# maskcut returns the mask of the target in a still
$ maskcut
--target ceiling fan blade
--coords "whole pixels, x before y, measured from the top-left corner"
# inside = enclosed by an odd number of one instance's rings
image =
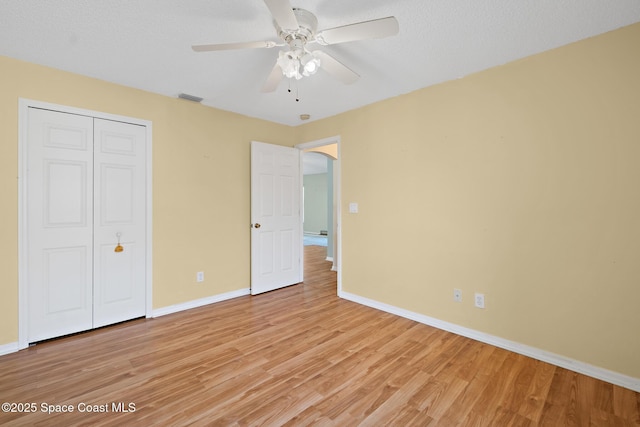
[[[276,63],[266,81],[261,89],[263,93],[273,92],[277,87],[283,77],[283,73],[281,67]]]
[[[320,59],[320,68],[326,71],[335,78],[345,84],[351,84],[357,81],[360,76],[352,70],[340,62],[332,56],[322,51],[317,50],[313,52],[313,55]]]
[[[352,41],[376,38],[382,38],[398,34],[399,30],[399,24],[394,16],[374,20],[362,22],[320,31],[315,37],[317,42],[322,45],[328,45]]]
[[[263,48],[270,48],[283,45],[272,41],[258,41],[256,42],[243,42],[231,43],[217,44],[197,45],[193,45],[192,49],[197,52],[215,51],[226,50],[242,49]]]
[[[263,0],[269,9],[274,19],[280,28],[285,31],[297,31],[300,27],[289,0]]]

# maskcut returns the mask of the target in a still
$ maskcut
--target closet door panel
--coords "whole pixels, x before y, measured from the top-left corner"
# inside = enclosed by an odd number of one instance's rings
[[[27,157],[28,167],[27,210],[28,266],[27,279],[28,323],[28,341],[33,342],[81,331],[92,328],[93,293],[92,285],[93,241],[93,203],[92,198],[93,176],[92,118],[39,109],[30,107],[28,120]]]
[[[94,119],[94,162],[95,172],[94,259],[94,328],[134,318],[144,316],[146,308],[145,302],[146,256],[145,246],[146,236],[145,213],[146,189],[146,127],[108,120]]]

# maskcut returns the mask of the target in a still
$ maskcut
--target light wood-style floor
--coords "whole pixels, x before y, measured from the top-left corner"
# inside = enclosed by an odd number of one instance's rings
[[[307,246],[306,252],[306,283],[257,296],[248,296],[155,319],[134,321],[44,343],[0,358],[0,400],[37,410],[33,413],[0,413],[0,425],[180,425],[399,426],[640,426],[640,394],[482,343],[337,298],[335,276],[324,259],[325,247]],[[74,413],[42,413],[43,405],[73,405]],[[117,407],[131,409],[129,402],[135,404],[135,412],[113,412]],[[103,413],[88,413],[87,408],[108,411]]]

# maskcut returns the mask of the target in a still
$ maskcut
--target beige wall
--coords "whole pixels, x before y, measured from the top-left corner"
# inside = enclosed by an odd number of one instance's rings
[[[342,142],[343,286],[344,291],[640,378],[640,71],[640,24],[476,74],[297,128],[297,140],[308,141],[339,134]],[[486,294],[486,310],[473,308],[473,292]],[[453,303],[453,288],[463,289],[463,303]],[[347,203],[359,202],[359,214],[348,214]]]
[[[153,307],[160,308],[248,287],[250,270],[249,168],[250,140],[289,145],[294,145],[292,128],[213,109],[185,101],[156,95],[6,58],[0,57],[0,226],[0,293],[0,345],[16,342],[18,338],[18,202],[18,101],[20,97],[153,121]],[[205,271],[205,283],[195,283],[196,271]]]

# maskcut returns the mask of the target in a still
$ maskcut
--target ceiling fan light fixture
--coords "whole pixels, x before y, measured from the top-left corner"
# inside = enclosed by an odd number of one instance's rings
[[[298,80],[305,76],[309,76],[315,74],[320,65],[320,59],[310,52],[306,50],[293,49],[288,51],[280,51],[277,63],[282,70],[284,76]]]
[[[314,75],[320,66],[320,59],[315,55],[305,49],[302,50],[295,48],[288,51],[280,51],[277,64],[281,69],[284,76],[288,78],[294,78],[298,80],[305,76]]]
[[[302,76],[299,71],[300,69],[300,63],[293,51],[280,51],[279,56],[277,62],[278,66],[282,69],[283,75],[289,78],[293,78],[300,79]]]
[[[300,62],[303,69],[303,75],[308,76],[312,75],[316,73],[321,64],[320,59],[311,53],[307,52],[301,57]]]

